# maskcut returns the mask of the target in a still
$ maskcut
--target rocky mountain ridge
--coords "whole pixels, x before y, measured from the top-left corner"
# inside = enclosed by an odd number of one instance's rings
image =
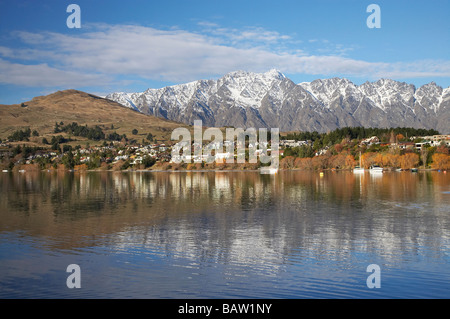
[[[216,80],[202,80],[156,89],[151,89],[138,93],[117,92],[109,94],[106,98],[143,113],[152,115],[192,125],[195,119],[201,119],[206,126],[219,127],[223,126],[246,127],[277,127],[282,131],[313,131],[324,132],[347,126],[382,127],[408,127],[436,129],[444,135],[450,132],[450,87],[445,89],[432,82],[417,88],[412,84],[386,79],[355,85],[350,80],[343,78],[318,79],[311,82],[295,83],[277,70],[271,70],[265,73],[256,73],[241,71],[231,72]]]

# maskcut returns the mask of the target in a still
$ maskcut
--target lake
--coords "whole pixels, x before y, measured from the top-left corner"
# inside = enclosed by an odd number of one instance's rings
[[[318,298],[450,298],[450,175],[442,172],[396,172],[355,174],[347,171],[326,171],[321,177],[318,172],[294,171],[281,171],[275,175],[263,175],[253,171],[207,171],[199,172],[47,172],[4,173],[0,174],[0,298],[188,298],[278,298],[283,299]],[[81,288],[68,288],[67,279],[72,273],[66,270],[71,263],[79,266],[78,278]],[[369,288],[368,277],[381,284],[378,288]],[[380,266],[378,272],[366,271],[373,264]]]

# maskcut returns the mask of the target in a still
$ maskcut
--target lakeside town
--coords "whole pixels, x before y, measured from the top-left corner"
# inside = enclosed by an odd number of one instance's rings
[[[99,126],[90,128],[73,123],[66,125],[56,122],[53,134],[43,137],[35,130],[28,128],[16,131],[5,140],[0,141],[0,167],[3,172],[15,171],[58,170],[80,171],[85,170],[146,170],[257,169],[266,165],[259,158],[264,154],[263,149],[268,151],[266,155],[270,154],[270,141],[262,145],[252,145],[247,141],[245,147],[245,163],[236,163],[237,154],[229,152],[216,152],[220,149],[234,149],[235,141],[225,141],[218,143],[204,141],[203,145],[191,144],[191,151],[202,149],[202,156],[185,155],[172,158],[172,149],[178,141],[158,141],[150,132],[139,142],[134,138],[129,138],[124,134],[120,135],[116,133],[105,134]],[[414,129],[410,128],[382,129],[342,128],[328,133],[306,132],[282,133],[279,139],[279,169],[290,169],[322,170],[331,169],[352,169],[359,166],[367,168],[375,165],[387,170],[392,169],[404,170],[421,169],[448,170],[450,166],[450,135],[443,135],[433,130]],[[249,151],[255,148],[256,163],[249,163]],[[132,130],[132,136],[137,136],[137,130]]]

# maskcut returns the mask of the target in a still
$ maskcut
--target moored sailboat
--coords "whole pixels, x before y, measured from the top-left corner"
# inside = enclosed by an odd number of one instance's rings
[[[354,173],[364,173],[365,171],[365,170],[362,166],[362,162],[361,153],[360,151],[359,162],[359,166],[356,166],[353,170]]]

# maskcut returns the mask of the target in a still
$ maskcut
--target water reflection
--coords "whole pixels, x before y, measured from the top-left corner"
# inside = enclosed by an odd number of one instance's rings
[[[190,276],[198,275],[204,265],[222,265],[221,274],[227,278],[260,276],[278,278],[295,267],[318,263],[330,265],[337,262],[342,269],[354,267],[355,263],[367,262],[368,256],[382,260],[385,267],[396,267],[399,263],[422,262],[431,258],[441,263],[449,263],[450,219],[449,176],[442,173],[432,172],[413,174],[406,172],[385,173],[375,177],[370,174],[354,174],[350,172],[326,172],[323,177],[314,172],[294,171],[282,171],[275,176],[261,175],[256,172],[234,172],[109,172],[4,174],[0,176],[0,234],[14,233],[39,239],[39,244],[48,251],[61,252],[87,251],[91,254],[107,251],[116,254],[125,253],[128,258],[140,257],[170,256],[170,260],[183,260],[182,267],[191,269]]]

